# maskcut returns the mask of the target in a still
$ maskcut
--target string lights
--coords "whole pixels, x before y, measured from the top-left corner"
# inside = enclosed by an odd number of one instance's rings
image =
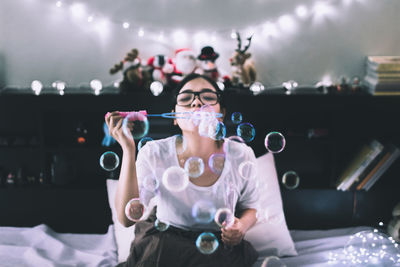
[[[203,31],[195,31],[185,28],[175,29],[168,27],[159,28],[149,27],[144,27],[133,20],[116,21],[115,19],[108,18],[107,15],[91,12],[88,5],[70,0],[58,0],[53,3],[61,10],[69,10],[73,18],[91,25],[96,32],[101,36],[105,36],[111,30],[111,26],[116,27],[120,27],[124,30],[139,38],[155,41],[177,47],[186,46],[191,42],[195,44],[208,43],[215,44],[218,42],[231,42],[230,39],[237,39],[237,31],[246,35],[254,35],[253,41],[259,48],[264,50],[269,48],[268,42],[272,39],[278,39],[295,34],[298,30],[302,21],[309,19],[322,24],[323,19],[333,17],[341,12],[340,7],[348,8],[353,2],[364,2],[368,0],[317,0],[309,5],[301,4],[297,5],[292,12],[288,12],[279,16],[274,19],[267,19],[260,23],[240,28],[234,28],[216,29],[211,33]],[[329,75],[325,75],[315,86],[330,86],[333,84],[332,79]],[[262,92],[265,88],[261,83],[257,83],[249,89],[255,94]],[[58,90],[61,96],[64,93],[65,83],[61,85],[59,80],[52,85]],[[294,81],[288,81],[283,84],[284,87],[298,84]],[[35,94],[39,94],[41,90],[36,90],[40,87],[35,83]],[[99,94],[101,90],[94,90],[95,94]],[[113,86],[118,87],[119,83],[118,80]]]
[[[321,21],[324,18],[332,17],[338,14],[340,6],[348,7],[352,3],[366,1],[364,0],[328,0],[324,1],[316,1],[310,6],[302,4],[296,6],[293,11],[282,15],[274,20],[270,19],[258,24],[249,26],[241,29],[218,29],[212,35],[207,34],[203,37],[209,41],[216,41],[217,32],[221,38],[229,38],[236,39],[236,32],[250,31],[250,34],[254,34],[259,40],[259,42],[263,42],[265,38],[277,38],[282,35],[296,32],[300,21],[295,19],[303,20],[311,17],[317,21]],[[139,25],[134,21],[118,21],[108,18],[110,22],[121,27],[126,30],[130,30],[137,33],[137,36],[141,38],[146,37],[157,40],[161,42],[168,41],[173,41],[178,46],[192,37],[192,41],[195,41],[194,37],[197,33],[189,29],[172,29],[167,31],[165,28],[159,29],[153,27],[144,29],[143,25]],[[74,2],[69,5],[69,8],[73,16],[77,18],[82,18],[86,16],[86,22],[91,23],[96,21],[100,21],[108,15],[98,14],[94,15],[93,13],[87,12],[88,7],[83,4]],[[58,0],[54,4],[60,8],[68,9],[68,0]]]

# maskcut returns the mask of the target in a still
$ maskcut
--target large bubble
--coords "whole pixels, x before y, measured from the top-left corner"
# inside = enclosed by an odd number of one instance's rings
[[[225,138],[226,134],[226,128],[223,122],[217,121],[219,120],[215,120],[209,124],[208,129],[208,137],[209,137],[215,140],[221,140]]]
[[[170,191],[177,192],[184,190],[188,185],[189,181],[189,177],[186,171],[183,169],[177,166],[172,166],[165,170],[163,174],[162,180],[164,187]]]
[[[298,175],[295,171],[287,171],[289,172],[285,172],[282,177],[282,184],[288,189],[294,189],[298,187],[300,182],[300,179]]]
[[[225,154],[233,157],[234,158],[239,158],[243,156],[244,152],[243,147],[237,143],[244,143],[244,140],[239,136],[230,136],[225,141],[223,145],[223,147]]]
[[[257,168],[255,163],[251,161],[245,161],[240,163],[238,171],[239,171],[240,176],[244,179],[252,179],[256,177],[257,173]]]
[[[239,112],[234,112],[233,114],[232,112],[231,119],[234,124],[238,124],[242,122],[242,114]]]
[[[144,205],[141,202],[139,198],[132,198],[127,204],[125,208],[125,214],[128,219],[134,222],[135,222],[139,221],[142,216],[143,216],[145,209]]]
[[[186,140],[183,135],[182,135],[179,134],[174,136],[175,140],[175,144],[176,152],[178,155],[184,153],[187,147],[187,143]]]
[[[279,132],[271,132],[267,134],[265,138],[265,146],[267,150],[273,153],[277,153],[281,152],[285,148],[286,142],[286,141],[283,135]]]
[[[230,208],[219,208],[215,214],[214,219],[215,223],[220,227],[224,227],[227,228],[233,225],[234,221],[234,215]]]
[[[109,151],[102,154],[99,161],[102,168],[107,171],[112,171],[116,169],[119,165],[120,160],[117,154],[111,151]]]
[[[255,134],[255,130],[252,124],[248,123],[241,123],[237,128],[237,135],[241,137],[245,142],[250,142],[254,139],[256,132]]]
[[[140,139],[146,135],[148,135],[147,134],[149,130],[149,124],[148,120],[146,116],[138,112],[131,112],[124,118],[122,127],[123,129],[124,134],[128,137],[136,139]]]
[[[145,176],[143,180],[143,187],[147,190],[151,192],[156,192],[159,187],[159,181],[155,175],[151,174],[150,174],[146,176]]]
[[[166,231],[169,227],[170,226],[169,223],[160,221],[159,219],[156,219],[155,223],[155,227],[157,230],[161,232]]]
[[[204,173],[204,163],[202,159],[198,157],[191,157],[187,159],[185,163],[184,168],[190,177],[195,178],[199,177],[200,176]]]
[[[218,239],[216,237],[213,233],[207,232],[202,232],[204,233],[200,234],[196,240],[196,246],[199,251],[203,254],[207,254],[206,255],[214,253],[217,249],[219,245]]]
[[[149,141],[150,141],[154,140],[150,137],[143,137],[138,143],[138,151]]]
[[[286,266],[278,257],[274,256],[267,256],[262,263],[261,267],[286,267]]]
[[[208,163],[209,167],[211,170],[213,172],[218,175],[220,175],[222,172],[224,168],[225,162],[225,154],[223,154],[215,153],[210,156]]]

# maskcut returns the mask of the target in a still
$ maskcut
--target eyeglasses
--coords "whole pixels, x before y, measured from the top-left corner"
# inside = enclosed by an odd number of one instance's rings
[[[187,106],[191,105],[195,98],[195,96],[198,96],[198,98],[203,105],[215,105],[219,102],[220,98],[220,94],[210,89],[205,89],[199,92],[194,92],[190,90],[186,90],[180,93],[176,96],[177,105],[182,106]]]

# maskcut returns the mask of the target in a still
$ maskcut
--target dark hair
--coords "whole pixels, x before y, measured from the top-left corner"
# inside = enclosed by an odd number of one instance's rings
[[[182,81],[177,84],[173,91],[172,97],[173,97],[172,101],[173,105],[173,109],[174,109],[176,102],[176,98],[179,93],[179,91],[183,88],[185,84],[192,80],[199,78],[201,78],[205,80],[211,84],[220,96],[219,105],[220,103],[221,110],[225,108],[226,108],[225,104],[223,91],[219,88],[218,84],[213,80],[210,77],[196,73],[192,73],[188,75],[182,80]]]

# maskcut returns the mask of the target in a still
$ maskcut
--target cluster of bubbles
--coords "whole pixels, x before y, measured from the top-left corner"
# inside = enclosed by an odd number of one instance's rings
[[[210,170],[219,176],[227,165],[226,155],[233,155],[238,158],[242,157],[244,152],[236,143],[242,143],[251,142],[255,137],[255,129],[253,125],[247,122],[243,122],[243,115],[239,112],[234,112],[231,116],[232,123],[237,125],[236,132],[238,136],[229,136],[223,146],[224,153],[212,154],[206,163],[199,157],[191,157],[186,160],[183,169],[179,166],[171,166],[157,175],[151,174],[145,177],[141,186],[149,192],[157,192],[161,182],[168,191],[177,192],[185,190],[189,183],[189,178],[198,178],[203,174],[207,163]],[[199,111],[193,112],[185,118],[190,120],[194,125],[198,126],[199,134],[219,141],[226,137],[226,127],[218,118],[218,114],[209,106],[203,106]],[[233,206],[217,209],[212,202],[205,200],[198,200],[192,208],[192,215],[196,222],[207,224],[213,221],[220,227],[230,227],[234,222]],[[130,138],[140,140],[137,146],[139,151],[148,142],[154,139],[146,136],[149,130],[149,123],[146,115],[136,112],[127,115],[123,120],[122,126],[124,134]],[[219,245],[218,240],[213,233],[204,232],[196,239],[196,246],[201,253],[208,254],[215,252]],[[286,143],[285,137],[279,132],[271,132],[266,135],[264,143],[267,150],[272,153],[279,153],[284,150]],[[129,201],[125,208],[126,217],[130,220],[135,222],[141,219],[145,210],[144,202],[136,198]],[[100,159],[100,166],[107,171],[114,171],[119,165],[120,159],[116,153],[109,151],[103,154]],[[238,167],[239,176],[246,180],[255,178],[257,174],[257,168],[255,162],[249,161],[242,161]],[[298,187],[300,179],[295,171],[287,171],[282,178],[282,184],[290,190]],[[272,224],[280,224],[284,219],[283,214],[272,216],[266,210],[257,215],[266,219]],[[185,138],[181,135],[175,135],[176,154],[181,154],[185,152],[187,145]],[[283,266],[277,257],[268,257],[264,261],[262,266]],[[155,220],[155,228],[161,231],[166,231],[169,227],[169,223]]]
[[[400,249],[397,243],[393,239],[375,229],[373,230],[362,231],[350,236],[348,241],[344,247],[341,253],[329,253],[329,262],[332,266],[336,264],[350,266],[400,266]]]

